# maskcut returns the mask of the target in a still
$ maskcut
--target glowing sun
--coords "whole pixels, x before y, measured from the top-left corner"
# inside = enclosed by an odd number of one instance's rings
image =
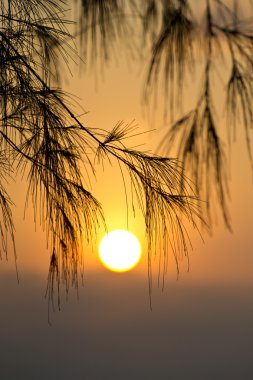
[[[140,244],[137,238],[131,233],[125,230],[114,230],[105,235],[100,244],[99,249],[99,253],[100,259],[104,266],[113,271],[120,272],[131,270],[137,264],[140,259],[141,255],[141,249]]]

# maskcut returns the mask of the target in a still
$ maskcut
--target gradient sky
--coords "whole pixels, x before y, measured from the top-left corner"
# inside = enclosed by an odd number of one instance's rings
[[[225,228],[218,214],[212,237],[203,232],[204,244],[197,233],[189,229],[193,245],[190,255],[190,272],[185,261],[180,264],[180,279],[176,279],[176,269],[171,257],[164,292],[154,284],[152,296],[153,311],[149,307],[147,267],[144,225],[140,214],[135,219],[130,215],[130,228],[143,243],[143,256],[139,265],[132,271],[124,274],[110,272],[101,265],[98,258],[97,245],[104,231],[99,232],[98,240],[93,249],[87,248],[85,254],[84,286],[80,286],[78,300],[75,290],[71,290],[67,302],[62,291],[62,311],[51,314],[52,326],[48,326],[45,294],[49,255],[46,249],[45,236],[38,225],[35,232],[32,210],[28,210],[24,222],[25,183],[18,182],[9,189],[16,204],[15,211],[16,238],[20,284],[17,283],[13,258],[10,251],[8,263],[3,259],[0,266],[0,316],[1,326],[0,361],[1,379],[6,380],[56,380],[144,379],[231,380],[249,380],[253,378],[253,246],[253,180],[247,155],[243,133],[238,133],[237,140],[232,149],[230,190],[231,198],[229,203],[233,229],[232,235]],[[140,101],[145,69],[134,63],[126,65],[123,53],[116,64],[112,63],[103,78],[95,80],[94,75],[77,76],[65,83],[67,90],[79,96],[81,105],[89,112],[84,119],[88,126],[110,130],[120,119],[128,122],[135,120],[141,131],[153,129],[154,124],[146,117]],[[97,180],[92,181],[92,190],[103,205],[109,229],[126,228],[126,207],[124,197],[124,189],[119,173],[108,165],[104,170],[98,168]],[[155,149],[164,133],[162,110],[158,108],[155,118],[155,131],[148,133],[137,142],[146,144],[143,149]],[[117,185],[111,186],[112,179],[117,180]]]

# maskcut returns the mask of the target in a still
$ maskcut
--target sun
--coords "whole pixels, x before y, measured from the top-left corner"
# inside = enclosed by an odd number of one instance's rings
[[[101,241],[99,248],[99,256],[101,261],[105,267],[113,271],[119,272],[123,272],[131,270],[139,262],[141,255],[141,249],[140,244],[137,238],[131,233],[125,230],[114,230],[105,235]]]

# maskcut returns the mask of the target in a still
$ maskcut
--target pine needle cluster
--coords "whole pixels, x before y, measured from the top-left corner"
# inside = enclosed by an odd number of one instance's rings
[[[222,213],[225,224],[231,231],[231,223],[228,204],[229,193],[228,180],[228,162],[227,157],[237,133],[236,129],[243,126],[245,133],[245,138],[250,164],[253,171],[252,140],[253,116],[252,106],[253,86],[252,68],[253,64],[253,5],[251,0],[240,1],[236,0],[204,0],[197,2],[190,0],[154,0],[140,1],[136,0],[94,1],[79,0],[90,10],[83,12],[83,26],[89,20],[92,27],[92,39],[100,40],[103,45],[102,49],[94,51],[94,56],[99,55],[102,60],[106,49],[106,63],[109,59],[110,48],[114,47],[115,39],[130,40],[133,48],[139,45],[142,66],[145,57],[148,65],[144,93],[144,101],[149,104],[152,97],[165,100],[165,116],[170,118],[168,131],[161,143],[162,153],[168,155],[178,147],[176,155],[182,165],[182,178],[186,173],[195,184],[195,191],[202,200],[200,207],[211,226],[213,222],[213,210],[218,206]],[[183,98],[187,85],[199,89],[192,109],[185,112]],[[217,102],[217,83],[222,81],[224,87],[220,90],[219,99],[223,97],[223,108]],[[104,32],[105,19],[110,27],[111,35]],[[227,124],[227,140],[223,141],[224,130]],[[81,29],[88,39],[91,33]],[[224,122],[223,112],[224,108],[227,121]],[[120,19],[120,29],[116,26]],[[90,43],[91,49],[97,45]],[[124,33],[119,33],[124,28]]]
[[[54,290],[63,284],[67,293],[71,285],[77,287],[79,271],[82,263],[81,243],[85,239],[87,243],[93,239],[101,225],[106,226],[102,206],[87,187],[84,168],[88,167],[95,176],[94,157],[101,161],[114,159],[127,173],[131,182],[131,187],[144,216],[149,247],[149,256],[156,250],[157,240],[163,240],[165,252],[170,241],[176,260],[181,251],[187,253],[187,248],[184,225],[181,219],[182,213],[192,222],[200,216],[195,196],[191,194],[186,180],[182,182],[181,172],[176,160],[149,154],[129,148],[124,144],[125,137],[132,133],[132,128],[121,123],[112,129],[110,133],[96,132],[84,124],[83,120],[76,115],[72,107],[72,101],[59,85],[59,61],[68,62],[76,53],[70,44],[72,37],[68,30],[70,22],[65,19],[65,8],[68,2],[56,0],[0,0],[0,108],[0,234],[2,251],[7,255],[8,237],[14,243],[14,229],[12,215],[12,202],[4,185],[6,180],[21,173],[27,181],[27,205],[31,199],[36,218],[45,230],[51,255],[48,282],[48,292],[49,302],[54,301]],[[104,22],[111,14],[111,7],[117,8],[117,1],[82,1],[83,14],[89,20],[100,23],[103,38],[112,37],[114,29],[112,25],[106,30]],[[96,50],[96,37],[92,31],[92,45]]]

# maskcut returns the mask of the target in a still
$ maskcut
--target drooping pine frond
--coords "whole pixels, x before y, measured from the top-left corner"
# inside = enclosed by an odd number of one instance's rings
[[[84,185],[83,173],[81,172],[80,163],[85,160],[93,171],[87,153],[90,148],[87,135],[73,121],[74,116],[68,107],[66,96],[58,89],[50,86],[53,73],[50,68],[50,64],[60,45],[62,38],[68,36],[64,28],[64,24],[57,12],[63,11],[58,2],[37,0],[30,2],[9,2],[9,7],[4,8],[5,2],[2,3],[2,22],[0,30],[1,50],[1,76],[0,81],[1,103],[1,153],[7,166],[5,174],[13,170],[15,176],[20,170],[28,181],[27,203],[32,198],[35,215],[46,231],[48,244],[56,260],[51,259],[50,272],[55,271],[53,267],[57,261],[59,273],[58,279],[63,280],[67,291],[72,282],[76,284],[79,269],[82,259],[81,248],[83,237],[89,242],[95,235],[100,223],[105,224],[101,205]],[[6,251],[6,240],[3,228],[14,238],[10,201],[1,184],[1,229],[2,245]],[[66,57],[63,49],[61,53]]]
[[[194,65],[193,52],[193,42],[195,31],[194,23],[190,17],[190,9],[187,1],[164,1],[162,4],[162,20],[159,34],[153,38],[153,45],[146,83],[145,96],[146,100],[150,96],[150,92],[157,88],[158,85],[162,83],[166,102],[170,101],[170,111],[172,116],[174,109],[176,95],[178,99],[182,97],[182,85],[187,71],[191,71]],[[151,16],[148,15],[143,19],[149,22]],[[153,4],[151,9],[155,9]]]
[[[116,18],[124,24],[127,9],[133,16],[139,15],[139,23],[135,17],[129,18],[132,31],[137,31],[132,36],[127,33],[120,34],[122,40],[133,40],[144,34],[144,40],[140,37],[141,64],[146,53],[148,66],[144,92],[144,99],[149,105],[151,96],[164,102],[164,115],[172,121],[172,130],[183,117],[183,100],[184,90],[191,85],[199,93],[191,101],[195,102],[195,107],[191,106],[194,115],[205,124],[200,129],[201,140],[198,136],[193,136],[197,129],[193,128],[191,137],[199,146],[194,147],[199,151],[207,151],[201,159],[207,159],[212,150],[212,160],[201,165],[201,172],[194,175],[193,180],[199,177],[198,183],[207,182],[203,178],[207,178],[211,190],[206,192],[206,186],[201,185],[197,190],[200,197],[206,201],[208,212],[215,207],[216,201],[215,197],[209,194],[217,194],[220,207],[226,225],[230,228],[227,203],[227,186],[226,147],[221,138],[224,123],[220,105],[214,91],[219,91],[224,100],[224,105],[227,117],[228,141],[228,147],[236,135],[236,128],[241,127],[245,129],[245,138],[250,162],[253,169],[252,148],[252,128],[253,123],[252,102],[253,91],[252,86],[253,50],[252,1],[240,2],[236,0],[230,2],[223,0],[204,0],[200,2],[185,0],[150,0],[142,2],[135,0],[130,0],[116,4],[108,17],[113,23],[115,13],[120,8]],[[209,122],[215,127],[210,129],[208,134],[206,126],[206,118],[201,116],[202,110],[197,110],[200,103],[207,105],[210,113]],[[96,8],[96,24],[103,25],[103,13],[95,1],[90,8]],[[185,150],[190,161],[194,162],[196,157],[181,140],[181,146],[177,148],[179,156],[181,149]],[[114,39],[97,27],[97,31],[106,38],[106,44],[107,52],[113,45]],[[224,93],[216,88],[218,82],[223,82]],[[167,145],[167,154],[172,146]],[[209,174],[205,171],[204,167],[209,168]],[[214,151],[218,155],[214,159]],[[195,171],[200,167],[195,165]],[[243,15],[242,9],[246,10]],[[187,174],[192,175],[190,170]],[[88,45],[87,41],[83,44]]]
[[[204,59],[204,68],[201,67],[201,91],[192,110],[179,118],[173,123],[160,146],[167,155],[178,142],[177,156],[182,162],[185,171],[193,180],[198,197],[206,201],[202,205],[203,212],[207,215],[210,224],[212,220],[211,215],[215,204],[219,204],[226,226],[231,230],[231,224],[227,205],[228,189],[225,145],[222,141],[221,132],[223,125],[220,125],[217,115],[218,106],[216,99],[215,86],[219,78],[224,77],[225,87],[224,95],[227,119],[228,137],[228,145],[232,144],[232,136],[236,137],[236,126],[240,125],[245,128],[246,144],[252,166],[252,139],[253,117],[252,109],[253,85],[252,75],[253,61],[253,44],[252,23],[241,22],[239,8],[239,2],[235,1],[233,6],[219,0],[210,1],[206,0],[204,11],[204,26],[198,30],[202,32],[203,48],[199,53],[199,58]],[[195,35],[195,46],[201,36]],[[217,69],[222,66],[222,73]],[[215,63],[219,59],[219,66]],[[220,75],[216,77],[217,71]],[[224,64],[221,65],[221,58]]]
[[[133,193],[131,199],[135,198],[144,216],[146,229],[146,234],[148,241],[149,265],[149,273],[151,281],[151,255],[158,251],[158,253],[163,255],[164,265],[164,273],[166,273],[167,267],[168,249],[172,249],[178,269],[178,261],[181,256],[188,256],[188,238],[183,220],[184,217],[196,227],[195,220],[201,220],[200,208],[198,206],[197,198],[194,193],[188,180],[184,177],[184,181],[182,183],[182,168],[180,168],[177,160],[159,156],[152,155],[132,149],[125,148],[124,141],[128,134],[124,132],[130,127],[119,124],[114,132],[110,132],[99,145],[97,155],[99,161],[103,160],[108,157],[113,157],[119,164],[124,166],[131,182],[131,188]],[[162,245],[162,252],[158,250]]]
[[[127,24],[124,16],[125,14],[124,1],[120,0],[106,0],[102,1],[98,0],[77,0],[77,7],[80,17],[80,33],[79,31],[82,55],[85,61],[89,57],[93,66],[95,67],[99,58],[101,62],[108,61],[112,54],[117,53],[114,51],[114,43],[125,34],[128,32]]]
[[[168,153],[168,146],[173,146],[177,141],[178,145],[178,158],[182,164],[184,171],[193,180],[194,188],[198,198],[206,200],[206,202],[200,202],[199,205],[202,210],[203,214],[207,216],[209,225],[212,226],[212,204],[217,199],[219,205],[223,213],[223,217],[227,227],[231,230],[231,223],[228,210],[227,202],[228,184],[226,170],[226,164],[223,146],[222,142],[218,134],[216,124],[213,118],[213,111],[209,100],[205,97],[201,97],[197,108],[188,113],[184,117],[173,124],[159,147]],[[184,177],[180,179],[184,184]]]
[[[1,151],[0,160],[0,170],[1,174],[0,187],[0,260],[3,253],[7,258],[8,248],[9,244],[11,243],[14,250],[14,255],[16,255],[15,249],[14,232],[14,227],[12,215],[12,211],[11,206],[12,206],[12,202],[6,190],[3,185],[2,181],[7,174],[6,171],[10,170],[8,163],[5,162],[5,156]],[[10,238],[10,243],[8,242]]]
[[[1,173],[8,177],[12,168],[15,176],[19,173],[28,180],[27,203],[31,200],[36,218],[46,232],[48,244],[51,254],[48,282],[48,293],[49,301],[53,301],[55,285],[59,296],[59,287],[62,282],[67,292],[71,284],[77,287],[79,269],[82,262],[81,243],[84,237],[87,242],[95,237],[98,227],[105,224],[102,208],[99,202],[87,188],[87,179],[84,174],[83,167],[95,175],[95,170],[91,158],[93,153],[100,159],[116,160],[129,176],[135,196],[145,218],[147,236],[149,241],[149,255],[155,250],[158,239],[164,242],[164,253],[170,243],[177,261],[179,252],[187,253],[185,231],[181,218],[182,213],[192,222],[200,216],[193,197],[188,192],[186,184],[182,188],[178,169],[174,160],[137,151],[126,146],[124,140],[135,132],[132,126],[117,125],[107,134],[88,128],[72,109],[70,98],[57,86],[58,68],[58,58],[68,61],[69,57],[64,43],[64,50],[61,44],[70,37],[65,27],[69,23],[62,20],[64,1],[44,0],[23,1],[1,1],[0,28],[0,66],[0,92],[1,98],[0,133]],[[7,246],[6,231],[14,242],[14,236],[10,200],[0,180],[0,196],[1,216],[0,231],[4,252]],[[92,9],[98,5],[100,13],[102,7],[109,18],[107,2],[82,2]]]

